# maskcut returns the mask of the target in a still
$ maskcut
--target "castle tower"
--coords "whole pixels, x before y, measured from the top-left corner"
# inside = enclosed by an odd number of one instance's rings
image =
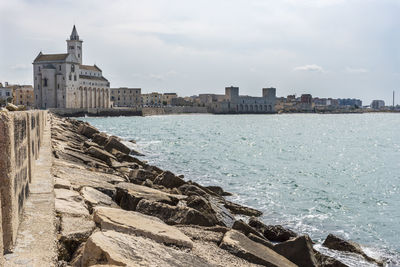
[[[227,100],[232,101],[236,100],[239,96],[239,87],[235,87],[231,86],[230,87],[226,87],[225,90],[225,95],[227,99]]]
[[[276,88],[272,88],[273,87],[269,88],[263,88],[262,91],[263,94],[262,94],[264,98],[275,99],[276,97]]]
[[[69,40],[67,40],[67,48],[68,54],[74,54],[78,60],[79,63],[82,64],[82,53],[83,55],[82,46],[83,41],[79,39],[79,36],[76,29],[75,25],[74,24],[73,29]]]

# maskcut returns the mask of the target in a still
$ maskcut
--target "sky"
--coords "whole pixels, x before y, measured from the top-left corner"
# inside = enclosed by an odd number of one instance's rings
[[[238,86],[242,95],[261,96],[261,89],[267,87],[277,87],[277,96],[310,93],[315,97],[360,98],[365,106],[375,99],[383,99],[388,104],[392,104],[392,92],[396,91],[397,99],[395,103],[400,105],[400,0],[167,0],[80,0],[0,0],[0,82],[32,84],[33,74],[32,62],[39,52],[48,53],[66,53],[66,40],[71,33],[74,23],[83,42],[83,64],[96,64],[103,70],[103,74],[110,82],[112,87],[140,87],[143,93],[154,91],[163,92],[176,92],[183,97],[201,93],[214,93],[223,94],[226,86]]]

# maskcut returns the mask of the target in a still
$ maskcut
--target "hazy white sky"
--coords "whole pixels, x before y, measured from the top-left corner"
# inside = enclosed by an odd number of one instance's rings
[[[278,96],[306,93],[321,97],[361,98],[368,105],[372,99],[383,99],[390,104],[393,89],[400,96],[400,0],[192,0],[148,0],[144,1],[124,0],[63,0],[0,0],[0,81],[32,84],[32,62],[39,52],[48,53],[65,53],[67,40],[75,23],[83,44],[83,54],[84,64],[96,64],[103,70],[103,74],[111,83],[111,87],[141,87],[143,91],[176,92],[181,95],[191,95],[201,93],[224,93],[224,86],[239,85],[241,94],[261,95],[261,87],[276,87]]]

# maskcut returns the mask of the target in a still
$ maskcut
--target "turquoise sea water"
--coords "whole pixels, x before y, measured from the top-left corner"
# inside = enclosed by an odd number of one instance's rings
[[[267,224],[282,224],[300,233],[308,233],[315,242],[320,242],[331,232],[365,245],[368,253],[390,259],[390,266],[398,266],[400,262],[400,114],[386,114],[350,114],[328,115],[307,114],[273,115],[179,115],[144,117],[82,118],[103,131],[128,139],[136,139],[137,148],[147,156],[141,158],[178,174],[184,174],[186,179],[196,181],[204,185],[218,185],[235,194],[232,200],[258,209],[264,212],[262,219]]]

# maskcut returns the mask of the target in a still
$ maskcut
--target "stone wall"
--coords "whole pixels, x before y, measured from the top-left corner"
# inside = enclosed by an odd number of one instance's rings
[[[143,116],[162,115],[175,114],[179,114],[200,113],[207,113],[207,109],[206,107],[202,107],[182,106],[174,106],[170,107],[162,107],[156,108],[150,107],[146,107],[142,109]]]
[[[82,117],[86,115],[91,116],[142,116],[142,113],[141,108],[112,108],[114,109],[108,108],[84,108],[78,109],[59,108],[55,109],[49,109],[49,111],[60,116],[65,117]]]
[[[31,180],[35,164],[43,138],[43,133],[47,117],[47,111],[24,111],[20,112],[0,112],[0,185],[3,243],[5,252],[11,251],[14,245],[16,238],[20,219],[26,198],[29,194],[29,183]]]

